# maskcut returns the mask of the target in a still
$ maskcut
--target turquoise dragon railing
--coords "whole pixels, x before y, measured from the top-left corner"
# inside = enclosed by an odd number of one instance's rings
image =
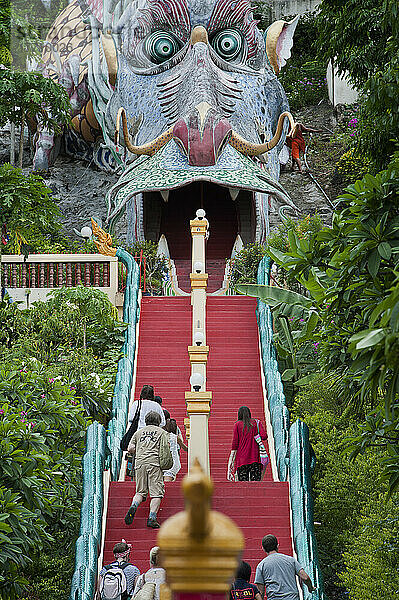
[[[113,395],[111,419],[107,430],[97,422],[92,423],[87,430],[85,453],[82,460],[82,468],[83,486],[79,536],[76,543],[75,569],[71,585],[70,600],[92,600],[94,595],[97,575],[97,565],[102,539],[102,528],[104,501],[104,489],[103,482],[104,470],[109,469],[112,481],[118,479],[122,458],[120,447],[120,441],[126,429],[136,349],[136,328],[139,315],[138,295],[139,291],[139,268],[132,256],[123,249],[118,248],[116,254],[119,259],[127,268],[127,273],[123,317],[124,322],[128,324],[125,334],[125,342],[122,349],[123,357],[119,360]]]
[[[290,426],[289,414],[284,394],[273,342],[273,322],[270,308],[263,302],[258,300],[257,314],[260,337],[261,352],[268,402],[273,433],[278,473],[280,481],[289,481],[290,487],[291,510],[294,545],[299,562],[312,579],[317,591],[310,594],[305,586],[303,593],[304,600],[311,598],[319,600],[325,600],[322,576],[318,562],[317,549],[314,530],[313,501],[311,490],[311,474],[314,467],[315,459],[309,440],[309,431],[306,424],[298,420]],[[259,265],[257,279],[258,284],[265,285],[269,284],[271,261],[269,257],[264,257]]]

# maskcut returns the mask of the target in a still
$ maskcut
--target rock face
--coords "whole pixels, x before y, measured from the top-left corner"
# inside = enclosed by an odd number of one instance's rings
[[[62,220],[65,232],[73,237],[73,228],[80,230],[82,226],[90,224],[90,218],[95,217],[104,222],[107,211],[106,195],[111,186],[119,179],[115,173],[106,173],[92,166],[88,163],[60,155],[51,170],[49,175],[45,177],[45,182],[53,191],[54,195],[58,200],[59,206],[63,215]],[[127,231],[125,213],[117,223],[115,234],[118,242],[122,244],[126,243],[126,235]]]
[[[281,173],[280,182],[288,193],[300,212],[301,217],[308,215],[318,213],[325,224],[331,224],[332,207],[328,203],[325,197],[307,173],[301,174],[297,171],[292,172],[288,170]],[[270,223],[271,227],[277,225],[280,219],[276,213],[270,214]]]

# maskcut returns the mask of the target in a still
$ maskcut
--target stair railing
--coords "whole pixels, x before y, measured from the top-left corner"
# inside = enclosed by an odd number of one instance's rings
[[[314,454],[309,441],[309,431],[307,425],[298,419],[290,428],[289,413],[287,407],[273,341],[273,322],[270,307],[258,299],[257,314],[263,367],[272,426],[278,472],[281,481],[289,480],[290,488],[291,514],[294,545],[298,560],[310,577],[317,590],[311,594],[306,587],[303,591],[304,600],[311,598],[315,600],[324,600],[323,581],[318,561],[317,547],[314,530],[313,501],[311,490],[311,475],[314,468],[315,460]],[[270,280],[270,271],[271,261],[269,257],[264,257],[259,265],[257,279],[258,284],[268,285]]]
[[[205,271],[205,243],[208,231],[208,222],[205,218],[205,210],[199,209],[196,214],[196,218],[190,221],[192,240],[192,272],[190,273],[191,287],[192,323],[192,344],[187,347],[191,366],[191,375],[190,379],[191,391],[185,393],[185,397],[189,422],[187,429],[189,443],[188,458],[188,465],[189,471],[197,458],[206,475],[210,473],[208,422],[212,397],[212,393],[206,390],[206,370],[209,348],[206,344],[206,292],[208,275]]]
[[[127,267],[127,273],[123,316],[124,322],[128,324],[125,334],[125,342],[122,349],[123,357],[119,360],[113,395],[111,418],[107,432],[103,426],[96,422],[87,429],[85,453],[82,460],[83,485],[79,536],[76,544],[75,566],[69,600],[93,600],[98,570],[102,563],[109,482],[118,479],[122,461],[122,452],[120,448],[120,441],[126,430],[131,389],[133,381],[136,346],[136,330],[139,313],[140,285],[139,267],[133,257],[122,248],[111,248],[107,234],[100,229],[100,234],[106,240],[99,249],[105,254],[108,252],[117,257]]]

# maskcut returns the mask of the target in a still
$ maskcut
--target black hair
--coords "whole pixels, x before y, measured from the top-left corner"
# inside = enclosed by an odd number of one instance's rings
[[[115,554],[119,554],[125,552],[129,549],[128,544],[125,542],[119,542],[115,544],[113,548],[113,553]]]
[[[154,400],[154,390],[153,386],[149,385],[144,385],[142,388],[140,395],[140,399]]]
[[[165,430],[169,433],[177,434],[177,424],[175,419],[171,418],[170,418],[166,420],[166,424],[164,427]]]
[[[250,430],[252,426],[251,419],[251,413],[249,408],[245,406],[243,406],[239,408],[238,413],[238,417],[237,415],[238,420],[243,422],[243,428]]]
[[[262,546],[265,552],[269,553],[269,552],[273,551],[277,551],[278,547],[278,542],[277,538],[273,535],[271,534],[267,534],[269,535],[264,536],[262,540]]]
[[[240,561],[236,573],[236,579],[242,579],[248,582],[250,581],[251,573],[251,567],[248,563],[244,561]]]
[[[162,398],[159,396],[154,396],[154,401],[160,405],[162,405]]]
[[[159,426],[161,422],[161,417],[158,413],[154,411],[151,411],[146,415],[145,420],[146,425],[154,425]]]
[[[163,410],[166,422],[169,418],[170,420],[170,412],[166,409],[164,408]]]

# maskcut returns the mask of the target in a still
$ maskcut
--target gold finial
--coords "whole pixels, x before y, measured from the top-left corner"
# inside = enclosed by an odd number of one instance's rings
[[[166,569],[167,582],[172,592],[194,593],[203,592],[222,594],[228,592],[237,567],[238,561],[244,546],[244,539],[241,531],[229,517],[210,509],[210,502],[213,492],[213,482],[203,471],[197,458],[188,475],[184,478],[182,487],[186,503],[186,510],[178,513],[164,522],[159,531],[157,542],[160,548],[161,565]]]
[[[100,253],[107,256],[116,256],[116,248],[112,247],[112,238],[110,234],[105,232],[95,221],[92,217],[91,221],[93,233],[96,239],[93,240],[97,247],[99,252]]]
[[[214,486],[210,478],[204,473],[197,457],[192,464],[190,475],[184,477],[182,484],[183,493],[186,500],[186,507],[189,517],[189,534],[194,540],[198,541],[204,539],[209,532],[210,499],[213,493]]]

